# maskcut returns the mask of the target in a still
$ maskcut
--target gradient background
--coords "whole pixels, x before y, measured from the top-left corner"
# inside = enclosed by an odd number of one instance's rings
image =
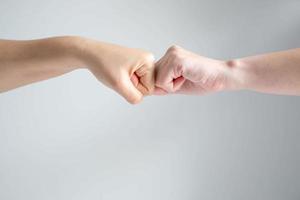
[[[0,200],[80,200],[84,199],[93,200],[241,200],[300,200],[300,97],[267,95],[250,92],[227,92],[204,96],[181,96],[147,97],[141,105],[131,106],[114,92],[99,84],[88,71],[79,70],[58,78],[25,87],[0,95]],[[226,59],[300,47],[300,1],[296,0],[230,0],[210,0],[144,1],[132,0],[82,1],[0,0],[0,38],[15,39],[29,39],[60,35],[81,35],[132,47],[144,48],[154,53],[157,59],[162,56],[167,48],[174,43],[200,54],[220,59]]]

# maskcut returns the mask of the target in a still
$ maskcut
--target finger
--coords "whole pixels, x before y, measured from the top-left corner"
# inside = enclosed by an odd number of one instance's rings
[[[176,65],[172,64],[169,64],[169,66],[163,67],[162,67],[157,71],[157,75],[156,86],[161,88],[168,92],[168,93],[172,93],[180,89],[180,88],[183,84],[185,82],[185,78],[182,76],[181,72],[178,72]]]
[[[131,80],[133,84],[144,96],[147,95],[148,95],[149,91],[148,93],[148,88],[147,88],[142,84],[144,83],[141,83],[140,79],[136,74],[135,72],[131,77]]]
[[[139,83],[139,79],[137,75],[134,73],[133,74],[131,77],[131,80],[135,87],[136,86],[137,87]]]
[[[146,64],[138,69],[135,73],[139,81],[137,85],[138,90],[145,96],[146,95],[151,95],[153,92],[155,85],[154,67],[154,66],[153,62],[152,64]]]
[[[136,74],[135,72],[131,77],[131,80],[133,84],[143,95],[147,95],[148,91],[148,90],[140,81],[140,79]]]
[[[121,83],[119,84],[118,93],[124,97],[128,102],[132,104],[136,104],[142,101],[143,95],[136,87],[134,84],[134,83],[131,78],[130,78],[128,74],[124,73],[123,77],[122,75]]]
[[[174,76],[172,68],[169,65],[168,61],[167,60],[156,64],[156,81],[155,85],[158,87],[163,89],[168,92],[173,92],[173,78]]]

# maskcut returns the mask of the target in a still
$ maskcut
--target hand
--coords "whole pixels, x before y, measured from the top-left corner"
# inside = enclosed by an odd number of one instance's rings
[[[152,54],[143,50],[124,47],[116,45],[100,42],[88,39],[83,42],[82,51],[84,63],[88,68],[97,78],[100,81],[120,94],[130,103],[135,104],[140,102],[144,96],[152,93],[154,89],[154,58]]]
[[[235,80],[232,71],[230,67],[230,63],[212,59],[200,56],[186,50],[177,46],[173,46],[168,49],[166,53],[156,64],[156,88],[154,93],[159,95],[162,94],[174,93],[187,94],[204,94],[223,90],[232,88],[233,85],[235,85]]]

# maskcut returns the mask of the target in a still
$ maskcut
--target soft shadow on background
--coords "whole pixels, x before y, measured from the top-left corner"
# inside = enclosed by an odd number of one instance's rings
[[[88,71],[80,70],[61,77],[15,90],[0,95],[0,199],[11,200],[64,200],[68,199],[111,200],[123,199],[128,200],[200,200],[269,200],[300,200],[300,111],[300,97],[270,95],[248,92],[227,92],[204,96],[181,96],[147,97],[142,104],[135,106],[129,105],[119,96],[99,83]],[[122,0],[96,1],[75,1],[2,0],[0,7],[0,38],[15,39],[29,39],[60,35],[81,35],[132,47],[144,48],[153,52],[157,59],[164,54],[167,47],[175,43],[203,55],[221,59],[226,59],[292,48],[300,47],[300,1],[296,0],[252,0],[240,1],[234,0],[154,1]]]

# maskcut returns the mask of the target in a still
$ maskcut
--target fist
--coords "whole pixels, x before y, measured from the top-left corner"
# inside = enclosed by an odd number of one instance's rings
[[[166,53],[156,64],[156,83],[155,94],[159,95],[162,94],[174,93],[185,94],[204,94],[223,90],[229,87],[231,79],[231,70],[225,62],[204,57],[198,55],[188,51],[178,46],[173,46],[168,49]]]
[[[94,74],[97,79],[107,86],[114,90],[126,99],[129,103],[134,104],[138,103],[142,100],[143,96],[153,93],[154,87],[154,58],[152,54],[146,51],[138,49],[129,48],[117,45],[100,42],[92,40],[87,40],[84,45],[83,52],[84,61],[90,71]]]

